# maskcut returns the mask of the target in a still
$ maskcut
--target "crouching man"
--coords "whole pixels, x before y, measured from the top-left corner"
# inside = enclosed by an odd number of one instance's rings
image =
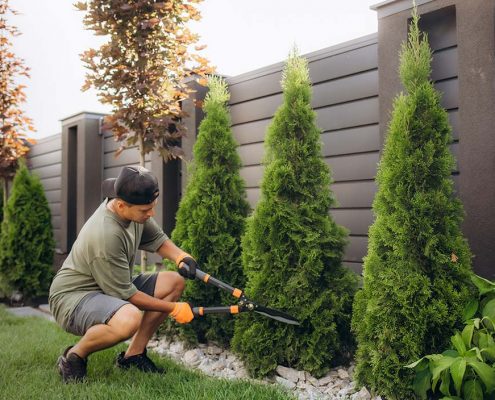
[[[131,276],[131,269],[135,262],[135,255],[138,249],[158,253],[161,257],[172,260],[178,265],[187,264],[189,268],[178,269],[183,276],[194,280],[196,268],[196,261],[172,242],[152,218],[159,193],[157,179],[143,167],[124,167],[116,179],[109,179],[103,182],[102,189],[105,200],[83,226],[66,260],[52,282],[49,298],[50,308],[58,324],[68,332],[82,337],[77,344],[66,349],[57,361],[58,369],[64,382],[81,381],[86,375],[87,358],[90,354],[113,346],[132,337],[128,350],[117,355],[116,366],[125,369],[133,366],[145,372],[163,372],[146,355],[147,342],[168,315],[180,323],[189,323],[194,317],[189,304],[178,301],[184,289],[185,281],[178,273],[171,271]]]

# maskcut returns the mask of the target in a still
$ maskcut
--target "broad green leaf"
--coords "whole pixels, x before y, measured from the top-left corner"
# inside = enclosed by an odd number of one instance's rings
[[[443,395],[447,396],[451,396],[450,389],[450,380],[451,382],[449,370],[445,370],[440,374],[441,378],[440,391]]]
[[[467,304],[464,309],[463,312],[463,320],[466,321],[474,317],[479,305],[479,303],[477,299],[471,299]]]
[[[427,393],[431,388],[431,374],[428,368],[415,373],[416,374],[413,383],[413,389],[415,392],[422,400],[427,399]]]
[[[478,289],[480,293],[480,295],[483,295],[490,292],[495,292],[495,283],[488,280],[479,276],[473,274],[471,277],[472,282],[473,282]]]
[[[486,388],[488,393],[495,389],[495,370],[487,364],[481,362],[475,361],[468,361],[467,364],[473,368],[476,373],[480,378]]]
[[[469,380],[464,383],[464,400],[483,400],[483,391],[480,383],[476,380]]]
[[[487,316],[485,316],[484,318],[483,316],[482,323],[484,327],[485,327],[487,331],[494,332],[495,330],[495,325],[494,321],[495,319],[493,319]]]
[[[459,356],[459,354],[456,350],[450,349],[447,350],[443,352],[442,353],[443,356],[447,356],[455,358]]]
[[[415,368],[419,365],[419,367],[424,366],[419,364],[421,364],[428,363],[428,360],[424,357],[412,363],[405,366],[407,368]]]
[[[492,362],[495,361],[495,346],[492,346],[487,348],[481,349],[481,353],[486,355],[487,360],[492,361]]]
[[[481,348],[486,348],[490,346],[490,338],[492,343],[493,341],[492,336],[488,334],[483,332],[479,332],[478,335],[478,347]]]
[[[495,299],[492,299],[483,307],[482,314],[483,317],[487,317],[491,319],[492,321],[495,320]]]
[[[461,394],[461,388],[466,368],[466,360],[462,358],[458,358],[450,367],[450,372],[452,376],[453,379],[456,392],[460,397]]]
[[[451,341],[454,347],[459,353],[460,355],[464,355],[467,349],[466,350],[466,345],[465,345],[460,333],[458,332],[457,332],[451,337]]]
[[[466,325],[461,334],[463,341],[467,349],[471,348],[471,344],[474,330],[474,325]]]
[[[481,320],[479,319],[481,318],[476,318],[474,319],[473,320],[473,324],[477,330],[478,328],[479,330]]]
[[[464,400],[460,397],[456,396],[447,396],[449,397],[444,397],[439,400]]]
[[[456,359],[451,357],[445,356],[430,361],[430,371],[432,375],[432,390],[435,391],[436,385],[439,379],[442,372],[450,367],[455,360]]]

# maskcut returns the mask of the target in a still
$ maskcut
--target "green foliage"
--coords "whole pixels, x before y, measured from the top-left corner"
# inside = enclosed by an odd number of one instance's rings
[[[466,303],[470,292],[471,256],[469,248],[460,230],[463,214],[462,204],[454,197],[451,173],[455,163],[448,147],[452,140],[447,114],[440,106],[440,98],[429,78],[431,53],[426,36],[419,33],[417,12],[414,11],[408,42],[402,46],[400,74],[408,95],[401,94],[395,101],[387,138],[377,174],[378,191],[373,204],[376,219],[369,232],[368,253],[364,261],[364,277],[363,290],[358,293],[354,302],[353,327],[358,342],[356,375],[359,383],[366,385],[373,391],[392,399],[415,398],[411,388],[414,376],[413,371],[402,367],[424,354],[435,353],[445,347],[447,340],[462,321],[462,305]]]
[[[0,273],[2,284],[7,285],[10,289],[19,291],[27,298],[47,294],[52,276],[52,267],[54,252],[54,242],[52,230],[50,210],[40,181],[37,176],[31,175],[24,162],[22,163],[15,176],[11,193],[8,200],[0,236]]]
[[[172,241],[195,257],[201,269],[211,275],[236,287],[243,287],[245,279],[242,271],[240,242],[249,208],[247,201],[243,182],[239,174],[241,163],[237,150],[237,145],[232,135],[230,118],[227,103],[229,96],[226,84],[222,78],[212,76],[208,81],[209,92],[205,99],[203,108],[206,114],[199,128],[199,135],[194,147],[194,158],[188,186],[177,213],[176,226],[172,235]],[[212,315],[195,319],[192,323],[179,328],[188,340],[211,340],[225,344],[229,343],[233,333],[233,321],[231,317]],[[183,297],[196,306],[231,305],[235,299],[228,294],[198,281],[189,281]]]
[[[422,399],[427,399],[429,395],[438,391],[449,399],[495,399],[495,283],[474,275],[472,279],[480,294],[479,299],[473,299],[467,303],[464,312],[466,323],[462,332],[457,332],[451,338],[452,347],[441,354],[428,355],[407,366],[416,372],[413,387],[416,394]]]
[[[248,281],[246,291],[248,297],[259,303],[286,311],[300,320],[301,326],[288,325],[254,314],[241,314],[236,324],[233,346],[245,361],[249,372],[256,376],[268,375],[280,364],[306,370],[316,375],[323,375],[332,364],[340,362],[350,355],[353,345],[350,330],[350,320],[352,300],[357,284],[357,277],[341,265],[347,236],[345,230],[334,222],[329,214],[330,207],[336,204],[330,190],[330,171],[321,157],[320,131],[315,124],[315,114],[311,107],[311,90],[307,62],[294,53],[289,56],[283,75],[284,102],[277,111],[268,131],[265,147],[266,151],[265,170],[261,188],[261,198],[253,215],[249,218],[243,242],[243,265]]]
[[[4,208],[4,190],[2,186],[0,186],[0,224],[3,220]],[[0,225],[0,230],[1,230],[1,226]]]

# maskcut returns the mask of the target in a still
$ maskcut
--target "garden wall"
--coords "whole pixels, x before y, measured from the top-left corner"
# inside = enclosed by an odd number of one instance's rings
[[[334,182],[331,186],[339,204],[330,211],[336,221],[350,230],[350,237],[345,256],[345,264],[359,274],[367,248],[367,231],[373,220],[371,206],[376,189],[374,180],[394,98],[402,90],[397,73],[399,44],[406,39],[411,2],[403,0],[390,0],[375,6],[379,22],[378,33],[305,55],[308,59],[311,79],[313,83],[313,106],[317,114],[317,123],[322,130],[323,158],[332,169]],[[494,50],[494,29],[495,13],[492,1],[463,2],[459,0],[418,0],[422,29],[427,32],[434,53],[432,78],[442,95],[442,105],[447,109],[454,134],[454,142],[451,148],[458,161],[453,175],[457,191],[465,206],[466,218],[463,228],[475,255],[474,263],[476,271],[488,277],[494,277],[492,265],[495,258],[495,214],[492,210],[495,199],[495,186],[492,182],[495,162],[495,137],[492,133],[495,125],[495,87],[491,84],[495,79]],[[58,250],[67,254],[80,228],[101,201],[100,185],[103,178],[115,177],[123,165],[138,165],[138,155],[134,148],[125,151],[117,158],[113,157],[118,146],[111,136],[100,129],[101,114],[83,112],[62,120],[62,133],[39,141],[29,154],[33,170],[41,175],[52,210]],[[241,175],[245,179],[249,203],[254,207],[260,196],[259,184],[263,174],[264,138],[266,129],[282,100],[280,84],[283,62],[227,79],[231,93],[230,103],[234,136],[238,142],[242,164]],[[158,176],[162,190],[156,218],[168,234],[173,230],[178,202],[187,180],[187,164],[190,159],[197,130],[203,116],[201,110],[194,107],[192,98],[182,104],[190,116],[185,120],[189,133],[183,141],[185,161],[173,161],[165,165],[156,154],[148,158],[147,165]],[[197,86],[196,100],[204,97],[204,88]]]

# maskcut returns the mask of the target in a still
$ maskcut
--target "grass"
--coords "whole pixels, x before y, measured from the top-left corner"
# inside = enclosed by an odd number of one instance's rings
[[[159,365],[165,367],[167,371],[165,375],[146,374],[134,369],[123,371],[113,366],[117,353],[126,349],[124,344],[91,355],[88,364],[88,376],[86,382],[77,384],[63,384],[55,366],[57,358],[66,347],[76,342],[78,338],[65,332],[52,322],[34,317],[22,318],[11,315],[0,304],[0,399],[106,399],[134,399],[201,400],[205,399],[220,400],[287,400],[293,398],[280,389],[247,381],[236,381],[210,378],[198,372],[190,371],[168,359],[151,354],[151,358]]]

